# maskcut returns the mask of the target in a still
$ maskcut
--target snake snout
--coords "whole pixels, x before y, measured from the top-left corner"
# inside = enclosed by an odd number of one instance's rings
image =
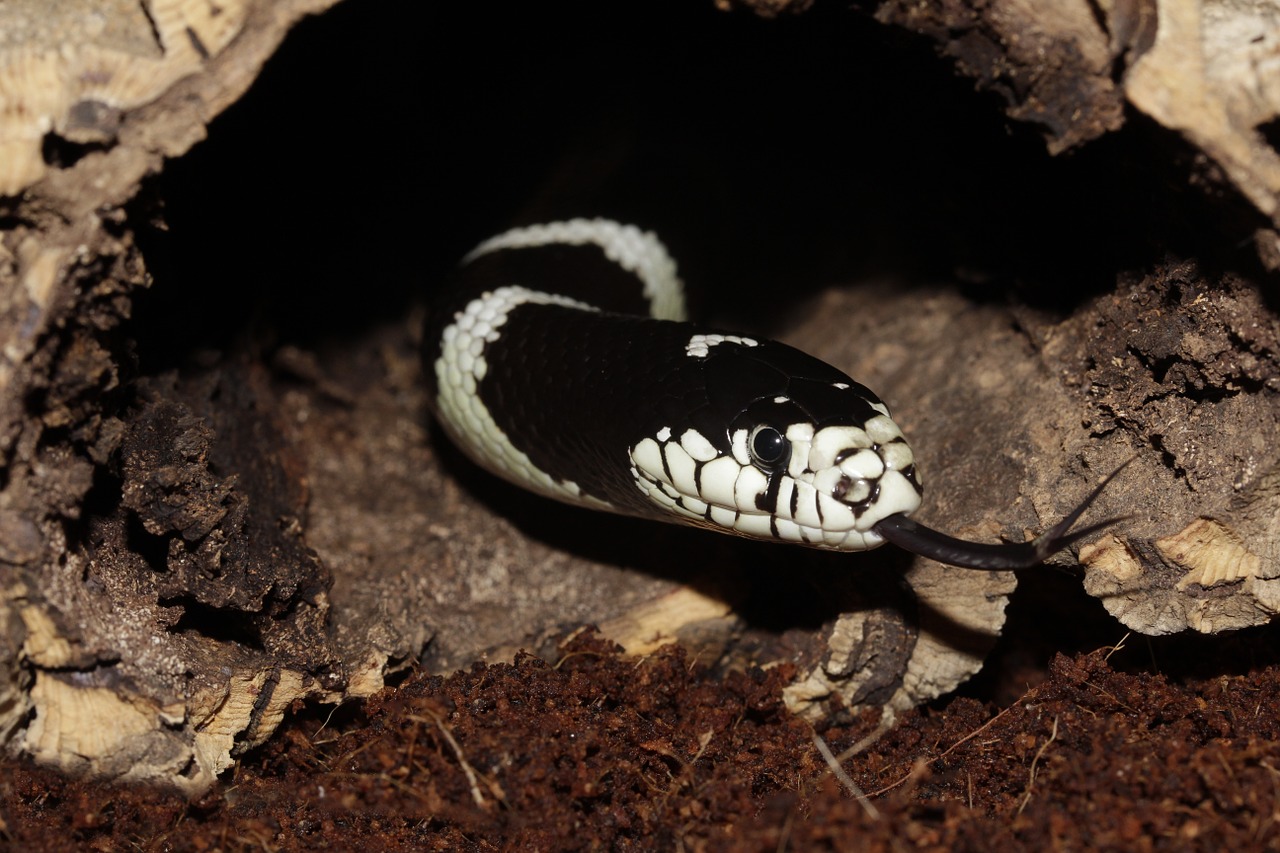
[[[817,474],[813,484],[826,496],[851,512],[859,529],[870,530],[876,522],[893,513],[911,514],[919,507],[921,495],[910,450],[904,442],[896,441],[888,444],[875,444],[870,447],[854,447],[839,455],[837,461]]]
[[[878,489],[878,482],[885,472],[886,463],[876,448],[852,448],[838,455],[836,464],[829,470],[832,481],[829,494],[836,500],[844,504],[855,507],[862,506],[874,498]]]

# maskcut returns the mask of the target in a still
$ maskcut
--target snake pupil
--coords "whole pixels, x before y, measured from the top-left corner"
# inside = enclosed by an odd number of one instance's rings
[[[788,449],[788,442],[778,430],[768,426],[762,425],[755,428],[752,435],[750,445],[752,455],[755,462],[764,467],[771,467],[782,461],[786,457]]]

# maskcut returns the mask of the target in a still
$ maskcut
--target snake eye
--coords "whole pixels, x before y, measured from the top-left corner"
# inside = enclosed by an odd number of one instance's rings
[[[785,437],[776,429],[767,425],[759,425],[753,431],[750,437],[749,443],[752,459],[758,466],[766,469],[775,467],[786,459],[789,449],[789,444]]]

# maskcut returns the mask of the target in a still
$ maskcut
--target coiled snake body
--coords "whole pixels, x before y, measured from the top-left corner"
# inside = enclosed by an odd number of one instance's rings
[[[783,344],[702,328],[686,321],[682,286],[667,250],[652,234],[607,220],[577,220],[513,229],[481,243],[463,262],[430,311],[423,340],[432,409],[451,439],[476,462],[506,480],[549,497],[587,507],[703,527],[749,537],[841,551],[863,551],[890,541],[918,554],[966,568],[1009,569],[1033,565],[1102,525],[1071,534],[1069,530],[1106,481],[1054,528],[1028,544],[965,543],[910,520],[923,491],[911,449],[881,399],[834,367]]]

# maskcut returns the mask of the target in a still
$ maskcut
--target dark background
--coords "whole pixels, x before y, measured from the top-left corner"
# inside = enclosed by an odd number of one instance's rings
[[[1197,193],[1184,191],[1185,176],[1151,168],[1153,146],[1177,146],[1136,115],[1125,132],[1051,159],[1035,128],[1006,121],[999,96],[975,91],[925,39],[902,34],[840,4],[819,3],[807,14],[773,20],[716,11],[710,2],[424,3],[384,0],[345,4],[298,26],[246,97],[212,123],[208,140],[168,167],[133,208],[157,287],[137,307],[151,329],[141,355],[163,362],[242,330],[248,317],[304,344],[350,332],[370,321],[401,316],[470,245],[513,224],[549,218],[601,214],[640,223],[664,235],[706,315],[767,333],[809,291],[834,282],[886,275],[905,282],[957,277],[971,290],[1066,310],[1083,294],[1109,289],[1119,267],[1142,269],[1170,250],[1194,250]],[[207,319],[202,334],[161,335],[164,318],[196,310]]]

